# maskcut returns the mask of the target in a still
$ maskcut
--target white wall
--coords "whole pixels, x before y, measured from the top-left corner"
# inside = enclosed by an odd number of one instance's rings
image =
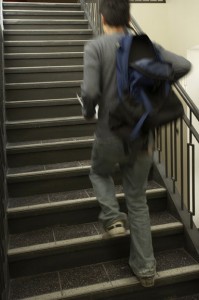
[[[191,72],[188,74],[186,82],[186,89],[191,98],[197,106],[198,108],[199,106],[199,46],[197,46],[187,51],[187,57],[191,62],[193,67],[192,68]],[[198,199],[199,191],[199,185],[197,184],[199,181],[199,145],[195,139],[193,138],[192,142],[195,146],[195,166],[196,184],[195,188],[196,202],[196,216],[194,219],[196,225],[199,229],[199,197]],[[194,117],[192,121],[193,122],[193,126],[199,131],[199,123]]]
[[[153,3],[145,4],[139,4],[137,3],[131,4],[131,12],[141,27],[152,39],[161,44],[168,49],[184,56],[186,56],[187,50],[192,47],[199,44],[199,0],[166,0],[166,4],[151,4]]]

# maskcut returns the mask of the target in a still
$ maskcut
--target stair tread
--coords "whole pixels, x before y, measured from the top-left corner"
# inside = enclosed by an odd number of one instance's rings
[[[49,125],[56,126],[68,124],[75,124],[73,125],[82,124],[95,124],[96,122],[96,120],[94,119],[87,121],[81,116],[76,116],[72,117],[62,117],[39,119],[22,120],[18,121],[6,121],[6,126],[8,129],[29,128],[39,126],[43,126],[45,127]]]
[[[104,230],[100,222],[96,222],[81,224],[73,225],[63,224],[47,227],[37,230],[14,234],[9,234],[9,247],[8,254],[11,255],[18,254],[22,252],[26,252],[44,249],[53,248],[63,244],[84,243],[88,243],[92,237],[96,238],[97,240],[101,240],[104,233]],[[153,212],[150,214],[151,222],[152,233],[159,231],[164,230],[168,227],[182,229],[183,225],[177,220],[167,211],[160,212]],[[126,234],[129,235],[129,232]]]
[[[90,167],[90,160],[87,160],[83,161],[75,161],[60,163],[44,165],[28,166],[16,168],[8,168],[7,170],[7,174],[8,178],[12,176],[18,176],[16,175],[23,176],[29,175],[44,174],[49,172],[47,171],[51,171],[65,170],[77,169],[85,166]]]
[[[46,140],[42,140],[26,142],[7,143],[7,145],[6,147],[8,151],[13,150],[22,150],[28,148],[40,147],[52,145],[58,145],[72,143],[74,144],[84,142],[93,142],[94,138],[91,136],[84,136],[84,137],[66,138],[58,139]]]
[[[77,190],[55,193],[36,195],[26,197],[22,197],[10,198],[8,202],[8,214],[19,212],[30,211],[38,208],[39,209],[42,207],[50,207],[56,205],[65,205],[69,204],[70,206],[74,201],[76,204],[79,199],[82,203],[92,199],[96,202],[96,199],[94,194],[93,189],[83,189],[81,190]],[[157,197],[160,194],[165,193],[166,189],[153,180],[152,180],[148,182],[147,191],[147,195],[157,193]],[[117,197],[124,197],[123,190],[122,186],[116,185],[116,193]]]
[[[77,98],[62,98],[58,99],[53,99],[35,100],[22,100],[14,101],[16,100],[9,101],[5,101],[6,107],[12,108],[15,107],[30,107],[37,106],[35,107],[44,106],[56,105],[73,104],[78,104],[79,106],[79,100],[78,102]]]
[[[37,275],[37,276],[18,278],[11,281],[11,295],[10,299],[17,299],[35,297],[34,299],[43,299],[41,297],[48,294],[49,299],[65,299],[71,296],[85,295],[96,295],[107,291],[118,294],[118,286],[124,289],[132,286],[135,290],[139,288],[140,290],[140,285],[129,267],[127,258],[122,259],[109,261],[96,264],[83,266],[65,270]],[[180,281],[189,280],[189,276],[197,278],[199,271],[199,266],[183,248],[175,249],[176,250],[163,251],[156,254],[157,268],[157,275],[156,282],[160,285],[164,285],[168,284],[168,280],[175,282]]]

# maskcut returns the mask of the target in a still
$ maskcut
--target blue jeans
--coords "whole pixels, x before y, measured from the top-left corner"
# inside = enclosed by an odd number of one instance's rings
[[[129,264],[135,274],[139,277],[151,276],[155,274],[156,264],[153,252],[150,224],[149,212],[146,197],[146,189],[148,176],[152,161],[152,152],[150,155],[148,150],[133,151],[131,148],[126,154],[123,143],[116,137],[112,137],[108,139],[102,139],[96,138],[92,150],[90,179],[94,189],[95,194],[101,207],[101,211],[99,218],[102,222],[105,228],[115,221],[120,220],[126,221],[127,217],[125,213],[121,212],[118,202],[115,195],[115,186],[112,177],[112,175],[115,170],[116,165],[119,165],[121,171],[124,191],[128,212],[128,219],[130,230],[131,245],[130,250]]]

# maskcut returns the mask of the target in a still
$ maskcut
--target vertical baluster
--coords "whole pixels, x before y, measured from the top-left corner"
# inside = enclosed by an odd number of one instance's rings
[[[183,144],[184,138],[183,121],[182,117],[180,120],[180,155],[181,153],[180,160],[180,164],[181,168],[180,169],[181,185],[181,209],[184,210],[184,176],[183,172],[184,168],[184,142]]]

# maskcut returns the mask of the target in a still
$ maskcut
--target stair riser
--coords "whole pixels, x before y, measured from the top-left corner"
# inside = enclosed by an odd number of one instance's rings
[[[31,179],[31,181],[23,180],[21,179],[18,183],[17,181],[13,182],[8,181],[8,191],[9,197],[22,197],[29,196],[37,194],[44,194],[53,193],[64,192],[68,190],[80,190],[88,188],[91,188],[91,183],[89,177],[89,170],[80,175],[76,174],[72,177],[69,173],[65,177],[55,173],[49,177],[45,175],[36,177],[36,176]],[[119,184],[119,179],[115,178],[116,184]]]
[[[62,269],[77,267],[84,265],[88,265],[123,258],[129,256],[129,250],[130,244],[128,236],[127,238],[118,239],[107,242],[105,241],[98,241],[91,244],[88,244],[83,247],[76,246],[67,251],[63,249],[57,249],[56,254],[53,250],[49,250],[49,255],[43,253],[42,257],[34,257],[27,259],[23,259],[22,256],[20,261],[12,262],[10,260],[10,274],[11,278],[48,272],[55,271]],[[158,237],[153,238],[154,252],[159,251],[177,248],[181,248],[183,244],[183,236],[179,234],[172,235],[174,236],[167,235],[160,238]]]
[[[93,37],[89,34],[83,34],[79,33],[75,34],[58,34],[58,32],[54,34],[36,34],[32,35],[28,34],[5,34],[4,38],[6,42],[7,41],[35,41],[42,40],[40,41],[53,40],[88,40],[92,38]]]
[[[53,99],[57,99],[61,98],[63,99],[67,97],[68,98],[76,98],[76,93],[80,94],[80,86],[76,85],[78,86],[72,87],[65,87],[67,88],[62,87],[58,88],[54,87],[43,88],[25,89],[10,89],[6,91],[6,99],[7,101],[12,100],[16,101],[19,100],[34,100]]]
[[[84,45],[67,45],[59,46],[53,45],[55,46],[50,45],[48,46],[9,46],[10,47],[5,46],[5,53],[41,53],[60,52],[83,52],[84,48]]]
[[[8,142],[13,142],[34,141],[45,140],[50,139],[54,139],[67,138],[74,137],[91,136],[93,135],[95,126],[91,124],[85,122],[85,124],[77,125],[79,124],[69,125],[65,125],[55,126],[52,124],[47,127],[39,127],[38,125],[34,125],[38,127],[29,128],[7,129],[7,138]]]
[[[18,25],[16,24],[5,24],[4,27],[4,29],[17,30],[17,29],[21,30],[30,29],[49,29],[58,29],[56,30],[63,29],[88,29],[88,24],[62,24],[64,25],[56,24],[50,24],[52,25],[44,24],[29,24],[31,25],[25,24]]]
[[[36,58],[22,59],[6,59],[5,62],[5,67],[27,67],[46,66],[55,66],[78,65],[82,65],[83,63],[83,57],[55,58],[47,58],[43,57],[45,58],[41,58],[35,59]]]
[[[9,230],[10,234],[15,234],[34,230],[38,230],[47,227],[56,225],[67,224],[68,226],[72,225],[81,224],[92,222],[97,222],[100,211],[97,201],[96,204],[88,205],[84,207],[76,208],[69,211],[63,209],[63,207],[59,209],[57,208],[51,209],[50,211],[46,211],[46,214],[37,212],[31,215],[27,216],[24,215],[20,218],[9,218],[8,223]],[[164,197],[156,199],[151,199],[148,196],[148,203],[150,211],[153,212],[162,211],[166,209],[166,200]],[[127,211],[124,199],[120,200],[120,207],[121,211],[127,212]]]
[[[46,149],[46,151],[41,151],[22,153],[11,154],[7,154],[7,157],[8,167],[12,168],[17,167],[22,167],[28,165],[41,165],[61,163],[75,161],[85,160],[89,160],[90,159],[91,151],[91,145],[86,147],[81,148],[63,149],[62,149],[61,145],[59,148],[52,150],[54,149]]]
[[[68,81],[82,80],[83,76],[83,70],[75,71],[72,70],[64,72],[60,71],[49,72],[21,73],[7,73],[5,77],[6,82],[9,83],[25,83],[30,82],[28,83],[35,82],[39,82]]]
[[[80,116],[82,115],[81,110],[81,106],[78,104],[65,105],[61,105],[57,104],[59,105],[46,106],[30,107],[7,108],[6,110],[6,114],[7,120],[11,121],[24,120],[40,119],[47,118],[69,117],[72,116]]]

